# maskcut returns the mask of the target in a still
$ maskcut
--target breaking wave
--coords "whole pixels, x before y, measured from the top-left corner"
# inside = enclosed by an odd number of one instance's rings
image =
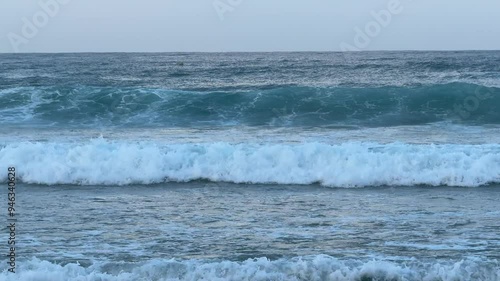
[[[351,87],[323,87],[287,86],[235,91],[185,91],[149,88],[119,87],[71,87],[67,86],[49,87],[22,87],[0,90],[0,122],[19,125],[92,127],[99,126],[139,126],[166,127],[247,125],[252,126],[317,126],[340,125],[367,126],[375,127],[382,126],[417,125],[447,120],[479,124],[500,124],[500,89],[464,83],[453,83],[449,84],[401,87],[390,86],[361,88]]]
[[[16,166],[19,180],[26,183],[51,185],[58,184],[109,185],[150,184],[173,181],[180,182],[199,180],[262,184],[317,184],[334,187],[397,186],[429,185],[434,186],[479,186],[500,182],[500,144],[471,145],[445,144],[441,145],[394,143],[387,144],[369,143],[347,143],[335,145],[315,142],[296,144],[214,143],[165,144],[150,142],[111,141],[99,138],[77,143],[39,142],[26,142],[7,144],[0,148],[0,169],[6,170],[7,166]],[[7,181],[5,174],[1,179]]]
[[[308,257],[300,257],[289,259],[271,260],[264,258],[251,259],[240,262],[225,261],[213,262],[206,262],[195,260],[178,261],[174,260],[152,260],[143,264],[97,262],[87,267],[77,264],[60,265],[41,260],[35,258],[19,265],[15,275],[4,270],[0,275],[0,280],[22,280],[52,281],[83,280],[91,281],[140,280],[164,281],[169,280],[214,280],[252,280],[256,281],[263,280],[317,281],[321,280],[336,281],[350,281],[368,280],[391,281],[404,280],[408,281],[417,280],[435,280],[452,281],[485,280],[495,281],[500,279],[499,265],[497,261],[477,258],[466,258],[460,261],[452,262],[438,262],[428,263],[416,260],[409,260],[403,263],[380,261],[339,260],[330,256],[319,255]]]

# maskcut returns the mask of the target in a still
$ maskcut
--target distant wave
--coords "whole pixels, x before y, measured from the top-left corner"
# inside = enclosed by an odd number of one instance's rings
[[[60,265],[41,260],[35,258],[20,264],[15,275],[4,270],[0,275],[0,280],[16,280],[20,281],[29,280],[47,280],[56,281],[79,280],[159,280],[192,280],[284,280],[297,281],[301,280],[316,281],[324,280],[339,281],[376,280],[481,280],[500,280],[499,265],[497,261],[477,258],[464,258],[464,260],[453,262],[436,262],[428,263],[416,260],[410,260],[404,263],[399,263],[384,261],[339,260],[330,256],[319,255],[308,257],[301,257],[271,261],[265,258],[250,259],[242,262],[223,261],[215,262],[206,262],[194,260],[181,261],[173,260],[152,260],[145,263],[135,264],[123,262],[116,264],[104,262],[97,262],[88,267],[72,263],[64,265]]]
[[[152,142],[138,142],[110,141],[103,139],[94,139],[84,143],[28,142],[7,145],[0,148],[0,170],[6,170],[8,164],[17,167],[19,180],[26,183],[51,185],[58,184],[103,185],[151,184],[171,181],[178,182],[201,180],[261,184],[267,183],[278,184],[318,184],[334,187],[400,186],[428,185],[433,186],[458,186],[473,187],[500,182],[500,144],[468,145],[422,145],[399,143],[386,144],[368,143],[347,143],[335,145],[319,143],[284,144],[226,143],[174,144],[160,144]],[[6,174],[0,178],[6,182]]]
[[[404,87],[376,87],[366,88],[344,87],[328,87],[324,88],[289,86],[238,91],[184,91],[148,88],[86,87],[23,87],[0,90],[0,123],[43,126],[93,127],[98,126],[139,126],[166,127],[247,125],[248,126],[317,126],[340,125],[367,126],[375,127],[382,126],[416,125],[449,120],[465,123],[482,124],[500,124],[500,88],[486,87],[463,83]]]

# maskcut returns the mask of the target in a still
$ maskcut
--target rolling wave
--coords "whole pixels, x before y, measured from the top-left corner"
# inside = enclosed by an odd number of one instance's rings
[[[0,122],[23,126],[96,127],[116,126],[120,127],[137,126],[145,127],[227,126],[236,125],[259,126],[314,126],[345,125],[373,127],[407,125],[417,125],[450,120],[461,123],[482,124],[500,124],[500,88],[488,87],[463,83],[404,87],[373,87],[369,88],[335,87],[320,88],[316,87],[286,86],[239,91],[188,91],[148,88],[86,87],[22,87],[0,90]]]

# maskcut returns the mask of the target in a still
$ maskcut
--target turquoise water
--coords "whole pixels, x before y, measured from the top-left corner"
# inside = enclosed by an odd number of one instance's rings
[[[113,54],[1,55],[0,78],[0,109],[2,122],[16,126],[45,127],[164,127],[296,126],[305,127],[332,126],[379,127],[405,125],[419,125],[446,121],[462,124],[499,124],[500,87],[499,81],[500,52],[411,52],[389,53],[376,53],[347,55],[339,53],[229,54]]]
[[[14,165],[17,172],[17,274],[7,272],[7,263],[3,258],[1,280],[500,280],[498,208],[500,173],[500,52],[377,52],[346,54],[338,53],[118,54],[0,54],[0,171]],[[7,208],[7,187],[0,192]],[[6,173],[0,173],[1,182],[7,186]],[[4,232],[0,238],[7,242],[8,233]]]

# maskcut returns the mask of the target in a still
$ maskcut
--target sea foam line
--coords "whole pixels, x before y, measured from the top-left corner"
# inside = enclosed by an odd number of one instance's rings
[[[19,180],[25,183],[54,185],[60,184],[105,185],[150,184],[168,181],[185,182],[200,179],[238,183],[311,184],[316,183],[334,187],[399,186],[427,185],[434,186],[478,186],[500,182],[500,144],[472,145],[432,145],[397,143],[386,144],[368,143],[347,143],[334,145],[316,142],[296,144],[219,143],[179,144],[165,144],[150,142],[112,141],[100,138],[78,143],[36,142],[25,142],[5,145],[0,148],[0,169],[5,170],[7,166],[16,166]],[[4,174],[1,179],[6,180]]]
[[[472,280],[499,280],[500,274],[497,261],[477,258],[466,258],[462,261],[425,263],[417,260],[412,260],[402,263],[398,263],[383,261],[340,260],[326,255],[315,256],[276,260],[272,261],[266,258],[257,258],[239,262],[225,261],[213,262],[194,260],[179,261],[175,260],[153,260],[140,264],[121,263],[109,264],[102,262],[95,263],[89,267],[84,267],[78,264],[59,265],[34,258],[22,264],[18,273],[12,274],[5,271],[0,274],[0,281],[15,280],[19,281],[28,280],[50,281],[83,280],[106,280],[110,281],[121,280],[153,280],[157,281],[176,280],[215,280],[219,281],[228,280],[289,280],[293,281],[306,280],[314,281],[318,280],[333,281],[366,280],[441,280],[445,281]]]

